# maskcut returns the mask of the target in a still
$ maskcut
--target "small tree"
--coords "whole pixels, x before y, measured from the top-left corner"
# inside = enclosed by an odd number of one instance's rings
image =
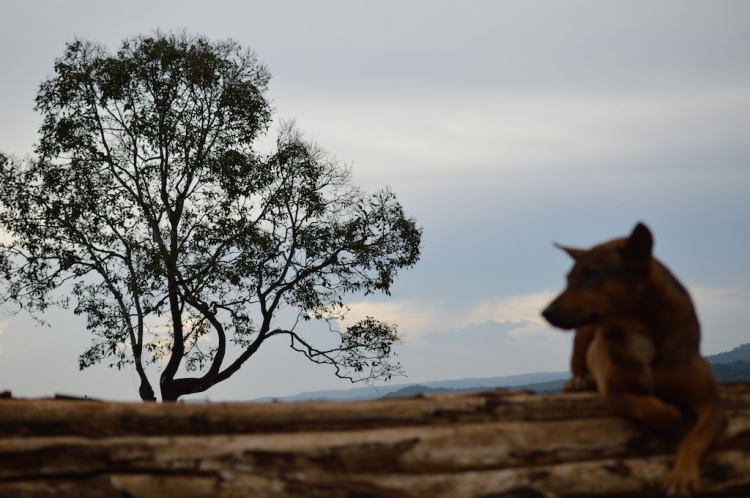
[[[337,376],[353,380],[390,378],[401,366],[390,362],[393,344],[400,340],[395,327],[369,317],[340,333],[336,348],[318,348],[297,330],[300,320],[332,320],[345,314],[344,295],[380,291],[388,294],[398,270],[414,265],[419,257],[421,233],[388,189],[367,196],[350,183],[350,171],[308,140],[290,123],[281,125],[275,154],[260,155],[252,145],[268,128],[271,110],[263,95],[270,76],[253,54],[232,41],[212,42],[200,36],[157,33],[125,40],[116,55],[111,55],[100,45],[79,40],[68,44],[64,55],[55,62],[55,76],[42,83],[35,103],[44,118],[35,157],[22,161],[3,156],[0,183],[0,223],[11,239],[0,246],[0,269],[7,283],[5,297],[38,315],[51,305],[72,306],[76,314],[86,314],[88,328],[95,336],[92,346],[78,358],[81,370],[106,359],[119,368],[132,362],[140,378],[139,395],[145,400],[156,400],[145,366],[151,362],[161,363],[160,390],[164,401],[205,390],[233,375],[272,336],[287,335],[292,347],[314,362],[334,365]],[[289,326],[272,325],[284,306],[297,310]],[[180,364],[196,376],[177,378]],[[65,283],[72,292],[61,298],[59,290]]]

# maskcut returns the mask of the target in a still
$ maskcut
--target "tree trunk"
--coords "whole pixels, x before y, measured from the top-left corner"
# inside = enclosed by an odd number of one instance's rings
[[[0,496],[91,496],[196,497],[200,496],[321,497],[510,497],[659,496],[684,427],[669,438],[659,438],[633,422],[609,415],[598,395],[587,393],[544,396],[496,390],[477,394],[436,395],[413,398],[344,403],[127,404],[56,400],[0,400]],[[720,386],[731,424],[702,465],[701,491],[707,496],[747,496],[750,492],[750,384]]]

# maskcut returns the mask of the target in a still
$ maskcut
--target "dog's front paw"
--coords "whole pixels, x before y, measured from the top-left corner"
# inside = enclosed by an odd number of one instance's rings
[[[694,491],[698,488],[700,475],[699,469],[695,466],[691,466],[692,468],[686,468],[686,466],[677,466],[670,472],[665,484],[665,490],[668,496],[690,497]]]
[[[595,391],[597,388],[596,384],[592,378],[588,376],[575,376],[564,383],[563,390],[565,392],[588,391]]]

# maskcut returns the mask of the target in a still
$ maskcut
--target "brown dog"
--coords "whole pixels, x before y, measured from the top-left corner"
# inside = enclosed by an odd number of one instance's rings
[[[717,386],[706,361],[699,353],[700,328],[692,302],[687,292],[666,267],[652,257],[653,236],[643,224],[638,224],[628,238],[616,239],[587,250],[563,248],[576,262],[567,277],[567,288],[541,313],[552,325],[565,329],[577,328],[572,359],[573,378],[565,386],[566,390],[598,389],[612,411],[643,422],[662,432],[672,430],[681,420],[680,408],[692,410],[698,419],[679,446],[676,462],[666,482],[667,493],[688,495],[697,488],[700,476],[699,465],[710,446],[726,427],[727,419],[719,399]]]

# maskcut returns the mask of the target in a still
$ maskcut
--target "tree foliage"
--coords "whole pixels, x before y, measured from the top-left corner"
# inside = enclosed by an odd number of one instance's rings
[[[709,363],[709,366],[713,375],[718,383],[739,382],[746,382],[750,381],[750,361],[744,360],[737,360],[727,363]]]
[[[252,147],[269,126],[272,111],[264,95],[270,75],[253,54],[232,41],[215,42],[185,33],[155,34],[125,40],[114,56],[100,45],[77,39],[55,63],[55,75],[41,84],[35,105],[44,117],[35,157],[23,161],[1,156],[0,223],[11,239],[0,246],[0,269],[7,283],[4,297],[38,314],[52,305],[71,306],[76,314],[84,314],[95,341],[78,359],[81,370],[104,360],[119,368],[133,363],[141,381],[139,392],[144,401],[156,399],[145,366],[157,362],[161,367],[159,386],[164,401],[205,390],[235,373],[269,337],[284,335],[313,362],[334,364],[338,376],[353,379],[389,378],[401,368],[392,362],[392,345],[400,340],[394,326],[368,318],[339,333],[339,346],[321,350],[300,334],[298,324],[310,319],[331,320],[346,313],[345,295],[389,292],[399,269],[412,267],[419,258],[421,231],[388,189],[368,195],[351,184],[350,171],[301,134],[291,122],[280,125],[275,153],[261,154]],[[274,325],[280,309],[291,306],[296,317],[287,327]],[[177,377],[180,364],[194,376]],[[72,291],[61,296],[61,286]]]

